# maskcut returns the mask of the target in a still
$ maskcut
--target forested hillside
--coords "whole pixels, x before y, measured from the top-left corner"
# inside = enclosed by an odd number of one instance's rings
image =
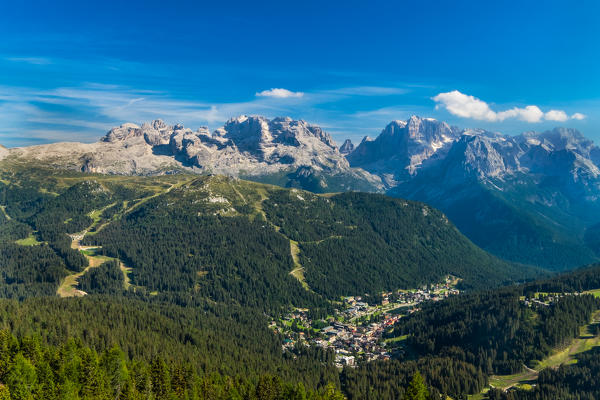
[[[450,274],[463,278],[463,287],[490,287],[504,282],[529,276],[534,271],[528,267],[506,263],[482,251],[461,235],[442,213],[422,203],[390,198],[382,195],[359,193],[345,193],[327,197],[313,196],[305,193],[300,196],[290,191],[278,191],[262,204],[269,219],[282,228],[281,232],[299,243],[301,264],[305,267],[307,283],[317,291],[333,298],[350,293],[375,293],[383,290],[393,290],[400,287],[413,287],[437,281],[443,276]]]
[[[342,296],[414,287],[436,281],[449,274],[461,277],[463,287],[486,287],[534,276],[538,272],[529,267],[506,263],[480,250],[459,233],[443,214],[423,204],[390,198],[381,195],[352,193],[325,196],[215,176],[178,175],[157,177],[124,177],[80,174],[13,165],[3,170],[0,186],[0,202],[4,209],[0,255],[6,259],[7,273],[0,287],[6,297],[22,298],[30,295],[51,294],[65,276],[83,271],[89,264],[89,258],[71,245],[77,235],[83,246],[96,246],[97,255],[119,260],[130,269],[127,279],[137,292],[170,294],[185,302],[187,298],[204,298],[270,310],[281,309],[291,305],[327,309],[326,299],[336,299]],[[90,288],[89,277],[82,278],[78,289]]]
[[[158,356],[149,361],[135,359],[130,360],[122,350],[116,346],[98,352],[86,346],[79,340],[69,340],[59,346],[46,345],[36,336],[18,339],[3,329],[0,333],[0,378],[3,382],[0,386],[0,399],[62,399],[248,399],[265,400],[278,398],[303,400],[307,399],[322,400],[344,399],[342,394],[331,384],[318,391],[308,390],[301,383],[295,384],[284,381],[276,375],[263,374],[256,381],[240,378],[232,378],[215,373],[199,376],[191,364],[178,361],[167,362],[164,358]]]
[[[456,398],[481,391],[488,384],[490,374],[516,370],[571,339],[599,305],[591,296],[565,296],[550,307],[528,307],[520,298],[539,291],[578,292],[596,288],[592,270],[498,290],[493,287],[538,276],[541,272],[526,266],[506,263],[480,250],[457,231],[442,213],[424,204],[373,194],[352,193],[320,195],[217,176],[173,175],[150,177],[109,176],[55,171],[5,162],[0,171],[0,259],[2,267],[0,286],[0,336],[7,346],[1,348],[0,384],[10,398],[170,398],[327,399],[342,395],[350,399],[402,399],[419,371],[433,399],[445,394]],[[459,287],[468,293],[447,300],[420,304],[421,310],[401,319],[383,335],[389,355],[380,360],[337,369],[335,351],[314,345],[284,346],[284,335],[268,325],[300,307],[316,321],[334,320],[341,296],[362,296],[380,305],[382,292],[419,287],[444,280],[449,275],[456,276]]]
[[[565,345],[578,335],[579,327],[589,321],[593,310],[600,308],[600,301],[591,295],[577,296],[565,296],[550,305],[540,304],[530,305],[519,299],[521,292],[518,288],[461,296],[447,300],[442,303],[424,306],[422,311],[402,320],[395,328],[394,334],[399,335],[410,334],[408,343],[421,354],[446,355],[457,357],[475,365],[487,374],[509,374],[519,372],[525,364],[542,359],[554,349]]]

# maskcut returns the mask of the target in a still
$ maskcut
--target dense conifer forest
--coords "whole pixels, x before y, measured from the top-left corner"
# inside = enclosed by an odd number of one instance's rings
[[[215,176],[118,177],[55,171],[7,163],[0,171],[0,398],[23,399],[138,399],[339,399],[462,398],[488,387],[490,375],[517,372],[572,340],[600,304],[593,296],[578,293],[600,287],[600,267],[590,267],[557,277],[548,277],[536,268],[503,262],[474,246],[438,211],[423,204],[371,194],[353,193],[320,195]],[[341,296],[361,295],[380,303],[380,292],[418,287],[435,282],[449,274],[460,277],[459,287],[467,293],[438,302],[423,303],[418,311],[400,319],[384,333],[392,359],[336,368],[334,352],[315,346],[299,346],[283,351],[283,335],[269,328],[269,321],[299,307],[308,309],[312,318],[330,318]],[[542,372],[536,391],[500,393],[491,390],[489,397],[546,398],[544,393],[567,392],[585,371],[576,369],[580,364],[593,368],[596,353],[583,353],[579,364]],[[551,305],[527,304],[523,300],[538,292],[563,293]],[[503,288],[496,287],[526,280],[531,282]]]
[[[542,359],[554,348],[563,346],[578,335],[579,327],[586,324],[590,319],[592,312],[600,307],[600,300],[591,295],[573,296],[565,296],[551,305],[528,305],[520,300],[520,289],[508,289],[460,296],[435,304],[425,305],[421,311],[401,320],[396,326],[393,334],[398,335],[410,334],[409,344],[421,354],[446,355],[467,361],[475,365],[487,374],[509,374],[518,372],[529,362]]]

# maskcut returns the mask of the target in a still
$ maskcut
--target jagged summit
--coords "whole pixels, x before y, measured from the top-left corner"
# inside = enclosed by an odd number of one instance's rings
[[[346,139],[339,149],[340,153],[346,155],[352,152],[355,148],[355,147],[351,140],[350,139]]]
[[[459,136],[458,128],[453,128],[444,122],[440,122],[429,118],[422,118],[413,115],[406,121],[395,120],[389,123],[375,140],[363,140],[360,144],[348,157],[351,166],[358,167],[386,176],[393,175],[395,179],[406,179],[407,176],[414,175],[423,162],[437,153],[446,151],[454,140]],[[387,183],[393,185],[393,180]]]
[[[520,173],[543,173],[544,169],[555,174],[564,175],[569,173],[579,182],[587,177],[596,177],[600,158],[600,149],[575,129],[559,128],[543,132],[528,132],[515,136],[511,136],[479,129],[461,129],[431,118],[423,118],[413,115],[406,121],[396,120],[389,123],[375,139],[364,139],[347,157],[352,167],[359,167],[382,177],[388,185],[392,187],[404,182],[429,169],[440,169],[442,164],[446,176],[448,169],[461,176],[469,175],[484,180],[490,178],[502,178]]]
[[[381,179],[362,170],[352,168],[329,134],[319,127],[300,120],[284,117],[270,119],[260,116],[241,115],[230,119],[221,127],[211,132],[204,126],[194,131],[179,124],[171,126],[159,119],[141,124],[125,123],[112,129],[95,144],[47,145],[21,149],[15,153],[39,159],[53,159],[58,166],[92,172],[123,174],[143,174],[162,173],[179,168],[201,173],[211,173],[259,178],[270,176],[276,182],[294,185],[314,184],[323,190],[360,190],[379,191],[383,189]],[[338,182],[331,188],[327,182],[330,178]]]

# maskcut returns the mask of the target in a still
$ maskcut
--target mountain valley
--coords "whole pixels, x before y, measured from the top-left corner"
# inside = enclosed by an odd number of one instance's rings
[[[595,146],[572,130],[509,137],[480,131],[463,131],[428,118],[392,122],[377,139],[337,149],[329,135],[303,121],[241,117],[212,134],[162,124],[121,125],[95,144],[56,144],[3,150],[0,162],[0,325],[0,345],[7,348],[9,371],[35,370],[36,383],[27,387],[5,375],[9,393],[50,392],[54,398],[67,398],[67,392],[89,399],[88,390],[118,394],[119,398],[400,399],[420,371],[432,396],[502,398],[539,392],[557,393],[577,380],[588,382],[590,377],[570,363],[579,360],[595,371],[593,354],[600,339],[597,327],[599,267],[595,265],[556,276],[542,267],[562,270],[597,260]],[[69,371],[93,368],[95,378],[53,367],[68,364],[70,359],[83,360]],[[566,375],[557,375],[546,367],[563,369]],[[593,385],[587,385],[586,394],[595,394]]]

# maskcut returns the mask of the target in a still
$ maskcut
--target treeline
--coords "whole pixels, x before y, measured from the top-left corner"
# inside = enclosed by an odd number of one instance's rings
[[[390,336],[409,334],[408,341],[410,346],[423,355],[437,355],[446,356],[471,363],[482,369],[486,374],[507,374],[519,372],[525,364],[541,359],[550,353],[553,348],[565,345],[579,334],[579,327],[587,323],[593,311],[600,307],[600,300],[590,295],[574,296],[565,296],[550,305],[527,305],[519,299],[521,292],[515,288],[458,296],[439,303],[424,304],[421,311],[399,321]]]
[[[1,330],[0,335],[0,399],[24,400],[29,399],[57,400],[76,399],[132,399],[199,399],[231,399],[266,400],[287,399],[336,400],[345,398],[331,384],[317,391],[307,390],[304,385],[285,382],[277,375],[262,375],[256,379],[223,376],[216,373],[200,375],[188,364],[175,362],[167,363],[162,357],[154,357],[151,362],[140,360],[128,360],[124,352],[115,346],[100,353],[84,345],[78,340],[70,340],[59,346],[47,346],[36,336],[17,339],[6,330]]]
[[[226,388],[231,388],[231,379],[248,383],[247,388],[270,387],[271,399],[303,399],[301,391],[322,393],[329,386],[340,389],[350,399],[397,399],[405,390],[418,368],[423,372],[428,387],[432,394],[460,392],[460,388],[471,391],[485,384],[485,376],[471,365],[459,361],[437,358],[425,359],[418,362],[379,362],[345,370],[340,374],[334,366],[334,353],[322,349],[302,346],[286,352],[281,350],[282,337],[269,330],[264,315],[256,310],[207,304],[203,307],[184,307],[137,300],[125,297],[89,295],[83,298],[71,299],[45,298],[28,299],[21,302],[0,300],[0,326],[10,330],[18,338],[34,337],[43,346],[63,347],[66,342],[89,348],[87,352],[101,355],[117,347],[121,349],[127,365],[150,365],[160,358],[168,368],[168,376],[174,377],[173,366],[185,366],[188,375],[209,379],[225,377]],[[202,391],[209,398],[253,398],[250,391],[249,397],[236,397],[222,387],[202,380]],[[300,392],[289,392],[290,387]]]
[[[525,285],[523,291],[526,296],[536,292],[556,293],[573,292],[581,292],[600,288],[600,264],[596,264],[587,266],[549,278],[532,282]]]
[[[130,359],[150,361],[159,355],[168,362],[190,363],[199,374],[217,373],[232,376],[256,377],[261,374],[277,374],[287,381],[302,382],[307,389],[317,389],[329,383],[339,386],[338,373],[334,365],[334,353],[317,348],[299,346],[291,352],[282,352],[283,337],[268,329],[268,320],[260,310],[216,303],[208,301],[188,307],[162,303],[159,299],[150,301],[145,295],[142,300],[112,295],[89,295],[82,298],[71,298],[63,299],[52,297],[30,298],[20,302],[11,300],[0,300],[0,328],[9,329],[17,337],[39,335],[43,343],[59,346],[72,338],[77,339],[98,352],[118,345]]]
[[[449,397],[460,398],[466,393],[470,394],[479,393],[487,384],[487,377],[480,369],[469,363],[451,358],[433,357],[425,357],[415,361],[409,361],[401,362],[396,360],[386,361],[375,361],[360,365],[356,368],[344,368],[341,374],[342,387],[349,400],[392,400],[405,398],[407,388],[411,379],[418,371],[422,374],[432,397],[437,399]]]
[[[54,295],[59,282],[66,274],[65,264],[48,245],[43,244],[38,246],[23,246],[10,242],[0,242],[0,297],[21,299],[34,296]]]

